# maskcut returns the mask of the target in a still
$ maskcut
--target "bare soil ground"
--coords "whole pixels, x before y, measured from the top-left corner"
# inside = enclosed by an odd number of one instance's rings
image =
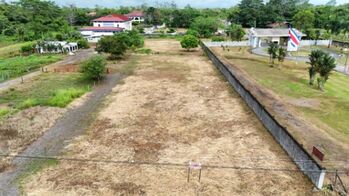
[[[146,46],[158,54],[154,55],[132,55],[129,59],[136,62],[137,68],[132,76],[126,78],[123,85],[119,85],[114,88],[86,135],[76,138],[66,149],[65,157],[133,162],[149,162],[145,165],[61,161],[58,165],[50,167],[26,179],[23,186],[25,193],[29,195],[311,195],[313,186],[307,178],[300,172],[267,171],[203,168],[201,182],[198,182],[197,171],[190,173],[191,180],[187,184],[187,168],[183,166],[160,165],[167,163],[186,165],[189,161],[200,162],[204,165],[296,169],[295,165],[287,158],[286,154],[238,96],[221,77],[210,62],[199,49],[193,52],[185,52],[181,50],[178,42],[174,40],[146,40]]]

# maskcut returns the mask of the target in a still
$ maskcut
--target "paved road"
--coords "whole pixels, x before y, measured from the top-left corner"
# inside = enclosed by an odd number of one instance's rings
[[[303,62],[307,62],[310,60],[306,57],[302,56],[290,56],[290,54],[289,53],[286,57],[286,59],[294,61]],[[266,49],[265,47],[259,47],[261,48],[256,48],[252,50],[252,53],[256,54],[256,55],[269,57],[269,54],[267,54]],[[337,65],[335,69],[335,70],[344,74],[349,75],[349,73],[345,73],[344,69],[346,68],[342,65],[338,64]],[[327,50],[334,58],[338,59],[339,57],[339,55],[338,54],[333,52],[334,51]]]
[[[54,67],[72,64],[76,64],[85,60],[94,55],[94,49],[92,48],[88,49],[80,50],[79,51],[75,53],[76,54],[72,56],[68,56],[64,59],[58,62],[48,65],[43,68],[47,69],[54,68]],[[0,83],[0,91],[6,90],[12,87],[21,83],[22,81],[21,77],[20,77],[18,78],[17,78]],[[28,80],[32,78],[41,74],[42,73],[39,69],[39,71],[32,72],[28,74],[23,76],[24,81]]]
[[[122,77],[119,73],[107,76],[103,83],[97,86],[84,104],[76,108],[67,111],[62,118],[57,121],[54,126],[44,133],[44,135],[31,144],[25,151],[19,154],[21,156],[58,156],[71,139],[83,133],[93,120],[93,116],[94,112],[98,111],[98,107],[102,101],[104,97],[110,93],[112,89]],[[32,160],[21,158],[15,158],[12,163],[14,164],[15,168],[0,174],[0,196],[7,195],[15,196],[20,194],[15,180],[25,172]]]

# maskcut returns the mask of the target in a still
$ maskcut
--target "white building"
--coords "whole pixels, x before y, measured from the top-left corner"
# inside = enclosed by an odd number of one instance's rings
[[[130,13],[125,15],[127,17],[133,21],[131,22],[144,22],[144,16],[143,12],[139,11],[134,11]]]
[[[118,32],[121,32],[125,30],[132,30],[132,20],[129,18],[123,15],[113,14],[105,16],[92,20],[93,26],[89,27],[84,27],[80,29],[81,34],[86,38],[87,38],[89,42],[96,42],[103,36],[110,36]]]
[[[74,42],[70,42],[70,43],[63,41],[45,41],[37,44],[36,47],[37,52],[41,54],[46,53],[62,53],[66,52],[70,53],[75,52],[78,50],[78,44]]]
[[[268,46],[269,43],[273,42],[286,47],[288,51],[297,50],[297,48],[292,47],[291,48],[289,39],[290,37],[288,28],[279,29],[275,29],[265,28],[266,29],[260,28],[251,28],[248,33],[250,46],[253,48],[263,47],[264,46]],[[306,35],[296,29],[294,29],[298,36],[304,37]]]

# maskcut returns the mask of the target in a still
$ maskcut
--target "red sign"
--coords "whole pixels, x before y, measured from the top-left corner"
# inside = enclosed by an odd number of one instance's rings
[[[316,156],[319,160],[323,161],[324,159],[324,155],[319,149],[314,146],[313,145],[313,149],[312,154]]]

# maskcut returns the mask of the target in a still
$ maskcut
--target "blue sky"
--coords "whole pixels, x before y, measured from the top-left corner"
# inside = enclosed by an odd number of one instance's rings
[[[132,6],[137,6],[146,3],[149,5],[155,4],[153,3],[158,2],[166,2],[166,1],[158,0],[52,0],[55,1],[58,5],[62,5],[62,6],[66,5],[73,4],[80,7],[93,7],[97,5],[105,7]],[[174,0],[174,1],[179,7],[183,7],[189,3],[191,6],[196,7],[202,8],[205,7],[230,7],[239,3],[241,1],[239,0]],[[324,4],[330,0],[310,0],[309,2],[316,5],[320,4]],[[349,1],[349,0],[337,0],[337,3],[340,4],[348,3]],[[168,0],[167,2],[171,2],[171,0]]]

